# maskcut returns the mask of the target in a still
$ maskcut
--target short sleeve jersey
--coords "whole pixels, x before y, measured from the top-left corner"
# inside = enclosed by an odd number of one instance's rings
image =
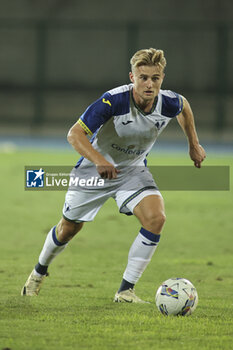
[[[169,90],[160,90],[153,107],[150,113],[145,114],[134,102],[132,90],[134,84],[129,84],[110,90],[102,95],[98,100],[91,104],[79,119],[78,122],[91,137],[92,146],[98,151],[110,162],[116,166],[137,165],[142,165],[147,155],[153,146],[158,136],[168,124],[170,120],[179,114],[183,108],[183,98],[178,94]],[[82,166],[91,162],[82,157],[77,164],[78,167],[82,162]]]

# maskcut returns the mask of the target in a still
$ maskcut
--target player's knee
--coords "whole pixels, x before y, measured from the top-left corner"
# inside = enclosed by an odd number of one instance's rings
[[[147,217],[145,219],[145,224],[144,226],[148,227],[148,230],[154,233],[160,233],[166,220],[166,216],[164,212],[157,212],[155,213],[148,213]]]
[[[159,219],[159,224],[161,228],[161,231],[164,225],[166,220],[166,216],[164,212],[163,212],[161,213],[160,213],[159,217],[158,221]]]
[[[58,238],[60,238],[62,242],[63,240],[67,241],[73,238],[81,229],[84,223],[78,223],[67,221],[63,217],[57,226]]]

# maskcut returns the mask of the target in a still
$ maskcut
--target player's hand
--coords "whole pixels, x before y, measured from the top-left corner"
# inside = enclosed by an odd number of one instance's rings
[[[203,148],[199,143],[197,146],[190,147],[189,154],[190,154],[190,158],[194,161],[194,166],[198,168],[201,168],[201,164],[204,160],[206,158],[206,154],[204,149]]]
[[[105,163],[107,164],[96,165],[96,168],[101,177],[101,178],[106,179],[113,179],[117,178],[117,175],[120,171],[114,167],[115,166],[108,162]]]

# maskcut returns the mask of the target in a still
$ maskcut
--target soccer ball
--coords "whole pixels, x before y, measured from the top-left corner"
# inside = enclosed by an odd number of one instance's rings
[[[188,316],[192,314],[197,306],[198,302],[198,296],[197,291],[193,284],[189,280],[182,278],[170,278],[162,283],[158,289],[155,298],[156,305],[159,311],[164,315]]]

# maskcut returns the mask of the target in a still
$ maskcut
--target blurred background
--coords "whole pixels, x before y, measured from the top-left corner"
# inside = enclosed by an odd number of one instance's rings
[[[21,142],[60,139],[66,142],[67,131],[89,105],[107,90],[129,82],[128,73],[130,69],[129,60],[137,49],[153,47],[163,49],[167,60],[166,75],[163,88],[173,90],[187,97],[190,102],[195,115],[198,132],[202,142],[211,142],[217,144],[233,145],[233,76],[230,71],[233,60],[233,2],[229,0],[165,0],[161,1],[151,0],[144,1],[134,0],[101,0],[97,1],[83,0],[0,0],[0,142]],[[174,120],[164,132],[163,140],[171,141],[184,139],[182,132]]]

